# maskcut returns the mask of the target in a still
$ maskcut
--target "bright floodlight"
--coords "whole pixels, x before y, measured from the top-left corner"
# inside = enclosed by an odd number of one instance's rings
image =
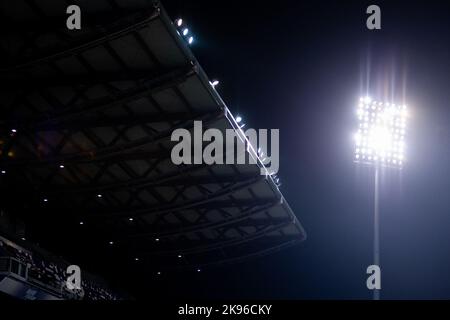
[[[188,27],[187,29],[186,27],[183,31],[183,35],[186,36],[188,35],[189,31]]]
[[[188,43],[191,44],[194,42],[194,38],[192,37],[191,36],[188,40]]]
[[[357,109],[357,115],[359,122],[359,126],[358,130],[355,134],[355,161],[368,164],[377,164],[390,167],[402,167],[405,160],[405,138],[407,111],[406,106],[374,101],[370,97],[360,98],[359,105]]]
[[[216,87],[219,83],[219,81],[218,80],[214,80],[209,83],[214,87]]]
[[[181,27],[183,23],[183,20],[180,18],[176,20],[176,23],[178,27]]]

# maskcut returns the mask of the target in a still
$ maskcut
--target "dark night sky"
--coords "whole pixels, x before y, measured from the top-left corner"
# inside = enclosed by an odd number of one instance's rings
[[[407,163],[402,171],[384,170],[381,180],[381,231],[382,297],[389,299],[422,298],[450,298],[450,164],[450,5],[442,1],[294,1],[280,0],[272,2],[249,0],[242,1],[162,0],[163,4],[173,19],[181,15],[197,38],[192,50],[209,76],[221,80],[219,91],[233,113],[242,115],[248,126],[255,128],[280,128],[280,174],[283,184],[281,190],[308,233],[308,240],[301,245],[274,255],[241,264],[208,270],[191,276],[167,276],[152,284],[163,297],[230,298],[352,298],[363,299],[372,297],[365,286],[365,268],[372,263],[373,173],[371,168],[358,167],[352,162],[354,121],[354,112],[358,98],[368,88],[373,98],[382,99],[393,96],[396,102],[405,99],[410,108],[407,139]],[[365,26],[367,5],[378,4],[382,11],[382,31],[369,31]]]

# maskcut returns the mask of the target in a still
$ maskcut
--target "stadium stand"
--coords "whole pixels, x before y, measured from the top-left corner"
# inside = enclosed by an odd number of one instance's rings
[[[47,298],[51,297],[55,299],[98,300],[121,300],[120,296],[112,292],[109,288],[104,285],[104,280],[96,281],[92,275],[83,273],[81,290],[69,290],[66,285],[67,275],[66,270],[70,263],[61,261],[55,262],[50,258],[28,250],[3,237],[0,236],[0,291],[14,295],[19,298],[30,299],[31,297],[26,295],[24,296],[20,294],[28,291],[32,287],[35,296],[39,291],[44,292]],[[16,280],[12,286],[11,281],[2,281],[6,278]]]
[[[66,2],[16,0],[0,3],[0,12],[3,35],[0,39],[0,78],[4,86],[0,88],[0,190],[3,197],[1,208],[23,219],[27,238],[62,256],[71,255],[95,265],[137,272],[137,260],[144,272],[161,270],[174,272],[232,263],[263,256],[302,242],[306,237],[306,233],[281,192],[278,184],[270,173],[260,174],[266,167],[254,148],[247,148],[247,156],[257,160],[255,164],[174,165],[170,159],[171,133],[178,128],[192,130],[194,121],[202,120],[205,128],[230,129],[240,132],[240,126],[214,87],[192,52],[188,42],[179,32],[158,0],[77,0],[71,1],[82,9],[82,30],[69,32],[66,27]],[[32,264],[29,271],[33,279],[53,286],[61,280],[61,270],[34,255],[22,261]],[[85,288],[87,297],[107,296],[111,295],[88,282]],[[249,145],[248,138],[240,136]]]

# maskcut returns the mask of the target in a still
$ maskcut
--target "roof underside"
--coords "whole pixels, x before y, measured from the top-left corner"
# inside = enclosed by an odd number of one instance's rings
[[[270,176],[260,175],[261,163],[250,165],[173,165],[170,156],[172,131],[177,128],[193,129],[193,120],[203,120],[203,127],[223,129],[237,128],[235,120],[209,81],[185,42],[158,2],[142,0],[70,1],[82,8],[82,31],[67,31],[66,26],[66,2],[21,0],[0,3],[2,34],[0,41],[1,66],[0,169],[7,171],[0,179],[5,208],[23,217],[32,237],[43,242],[58,243],[59,248],[73,248],[83,246],[85,250],[107,251],[116,258],[131,260],[135,257],[154,266],[185,267],[234,261],[271,252],[304,240],[305,233]],[[114,241],[113,253],[108,246],[109,241]]]

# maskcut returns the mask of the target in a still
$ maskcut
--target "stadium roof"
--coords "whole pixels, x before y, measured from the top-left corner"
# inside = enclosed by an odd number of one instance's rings
[[[176,27],[157,1],[135,0],[71,1],[82,8],[82,30],[69,32],[66,28],[66,2],[21,0],[0,4],[2,32],[0,43],[2,87],[1,91],[0,146],[1,191],[5,197],[5,208],[22,217],[26,221],[27,237],[59,248],[61,253],[81,247],[85,250],[93,250],[92,257],[103,250],[117,258],[147,262],[153,266],[186,267],[238,261],[246,258],[269,253],[304,240],[306,234],[270,175],[260,175],[261,161],[254,165],[174,165],[170,158],[171,134],[175,128],[192,129],[194,120],[202,120],[205,127],[223,129],[239,127],[232,115],[193,55],[186,40],[178,33]]]

